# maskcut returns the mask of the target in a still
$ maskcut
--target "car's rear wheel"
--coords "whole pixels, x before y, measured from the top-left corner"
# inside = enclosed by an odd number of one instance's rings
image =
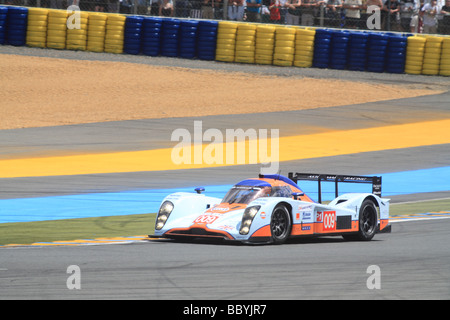
[[[367,241],[371,240],[374,236],[376,232],[378,224],[378,216],[376,207],[373,201],[369,199],[365,199],[360,207],[359,218],[359,232],[355,233],[343,235],[344,239],[348,240]]]
[[[278,205],[274,210],[271,217],[271,221],[270,226],[271,230],[272,240],[274,244],[281,244],[285,242],[288,238],[291,232],[292,224],[291,220],[291,216],[288,209],[283,205]]]

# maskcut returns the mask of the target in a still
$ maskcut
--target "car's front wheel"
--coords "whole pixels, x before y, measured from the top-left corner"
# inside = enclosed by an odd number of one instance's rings
[[[285,242],[288,238],[291,232],[292,225],[291,216],[288,209],[283,205],[278,205],[274,210],[271,217],[271,221],[270,226],[271,230],[272,240],[274,244],[281,244]]]

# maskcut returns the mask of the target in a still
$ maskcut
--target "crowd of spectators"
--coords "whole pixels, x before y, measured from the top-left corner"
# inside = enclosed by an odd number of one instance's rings
[[[367,10],[368,7],[379,8],[380,20],[380,29],[394,31],[418,33],[431,33],[450,34],[450,0],[0,0],[0,3],[37,6],[56,8],[65,8],[72,4],[78,5],[82,10],[110,12],[118,12],[132,14],[189,18],[217,19],[308,26],[333,27],[355,29],[368,29],[367,19],[377,12]]]

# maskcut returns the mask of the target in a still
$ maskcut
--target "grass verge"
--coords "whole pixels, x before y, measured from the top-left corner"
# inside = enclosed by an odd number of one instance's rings
[[[93,239],[103,237],[132,236],[139,235],[145,235],[153,233],[156,214],[147,214],[115,216],[73,219],[46,221],[11,223],[0,224],[0,245],[13,244],[29,244],[37,242],[44,242],[74,240],[79,239]]]

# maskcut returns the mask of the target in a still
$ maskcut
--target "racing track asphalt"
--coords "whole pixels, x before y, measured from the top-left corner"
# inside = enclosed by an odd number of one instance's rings
[[[267,300],[280,299],[288,300],[305,299],[437,299],[449,300],[450,296],[450,258],[447,245],[450,240],[450,219],[394,223],[392,234],[379,234],[370,242],[347,242],[338,237],[319,238],[293,242],[278,246],[252,246],[200,243],[193,244],[158,241],[120,245],[0,249],[0,299],[182,299],[188,305],[196,300],[236,300],[241,303],[248,299],[263,303]],[[66,285],[68,277],[67,268],[72,265],[79,265],[81,290],[69,290]],[[368,267],[374,265],[379,267],[381,289],[368,289],[367,282],[372,273],[368,273]]]
[[[378,298],[405,299],[450,299],[450,264],[447,245],[450,235],[450,220],[396,223],[392,234],[376,236],[375,241],[367,243],[343,242],[339,237],[304,241],[278,246],[246,246],[155,242],[126,245],[38,248],[0,249],[0,299],[102,299],[106,298],[161,299],[322,299],[331,298],[368,299]],[[168,146],[172,129],[189,127],[189,119],[166,119],[162,120],[142,120],[0,131],[1,158],[72,152],[139,150]],[[403,99],[344,107],[240,116],[201,117],[205,126],[220,129],[237,127],[256,128],[280,128],[280,135],[317,132],[325,128],[361,128],[392,124],[449,119],[449,91],[443,94],[409,99]],[[231,170],[227,168],[184,170],[170,172],[119,174],[2,179],[2,198],[16,198],[79,193],[88,191],[101,192],[128,189],[161,188],[202,184],[230,184],[259,170],[259,166],[236,166]],[[296,170],[321,172],[362,174],[410,170],[448,166],[450,162],[450,145],[429,146],[292,161],[283,164],[282,173]],[[0,53],[25,54],[74,59],[106,59],[142,63],[233,70],[290,76],[294,75],[355,80],[412,83],[427,83],[448,89],[448,78],[349,72],[311,69],[273,68],[170,59],[145,59],[132,56],[81,53],[0,46]],[[68,265],[78,265],[81,269],[82,289],[77,291],[66,289]],[[381,272],[381,290],[368,290],[366,284],[369,265],[379,265]],[[405,196],[402,200],[416,200],[422,197],[449,197],[449,192],[438,194]]]

